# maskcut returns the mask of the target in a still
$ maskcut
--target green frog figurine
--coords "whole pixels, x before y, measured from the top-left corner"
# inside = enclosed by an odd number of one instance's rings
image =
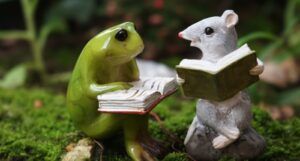
[[[127,89],[132,86],[128,83],[139,79],[139,74],[135,58],[138,54],[142,52],[144,47],[143,41],[137,32],[133,23],[126,22],[105,30],[94,37],[86,44],[78,59],[72,74],[72,77],[69,83],[67,94],[67,102],[68,110],[73,120],[80,130],[90,137],[101,140],[111,137],[117,137],[115,134],[122,130],[124,137],[126,150],[129,156],[135,161],[154,161],[156,157],[163,153],[159,150],[162,145],[150,137],[148,133],[148,115],[119,114],[103,113],[97,111],[98,106],[97,95],[118,90]]]

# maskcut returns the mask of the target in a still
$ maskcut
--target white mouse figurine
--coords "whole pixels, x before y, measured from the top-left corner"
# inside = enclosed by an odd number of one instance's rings
[[[189,129],[184,142],[188,153],[196,160],[218,160],[223,154],[232,156],[238,159],[246,159],[253,158],[262,153],[266,145],[264,140],[251,126],[251,121],[252,117],[251,110],[251,101],[247,93],[241,91],[233,97],[221,102],[200,99],[197,103],[197,113]],[[215,63],[224,56],[237,49],[237,35],[235,27],[238,21],[238,16],[233,10],[226,10],[221,17],[217,16],[204,19],[190,26],[186,29],[178,34],[179,37],[191,41],[190,45],[199,48],[203,53],[201,60]],[[249,71],[251,75],[260,75],[263,71],[263,63],[258,59],[258,65]],[[182,84],[185,81],[178,77],[178,82]]]

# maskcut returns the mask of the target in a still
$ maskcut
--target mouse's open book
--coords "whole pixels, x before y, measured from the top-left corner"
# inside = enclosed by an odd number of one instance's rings
[[[257,65],[257,58],[255,52],[249,48],[247,44],[246,44],[241,47],[230,53],[219,60],[215,63],[211,63],[207,61],[201,60],[184,59],[176,67],[177,73],[180,78],[184,79],[185,82],[182,85],[183,92],[185,96],[217,101],[221,101],[231,97],[237,93],[238,91],[242,90],[255,82],[259,79],[258,76],[250,75],[249,71]]]
[[[164,98],[176,91],[177,85],[175,78],[168,78],[156,77],[154,78],[142,78],[138,81],[133,82],[129,83],[133,85],[133,87],[127,90],[120,90],[100,95],[98,95],[99,106],[98,111],[104,112],[115,113],[122,113],[131,114],[129,113],[138,114],[144,114],[150,111]]]

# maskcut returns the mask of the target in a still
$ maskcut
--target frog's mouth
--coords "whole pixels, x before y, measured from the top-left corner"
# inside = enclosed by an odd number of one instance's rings
[[[131,52],[133,54],[129,54],[119,55],[117,56],[113,54],[110,54],[106,55],[106,61],[114,62],[123,63],[127,62],[133,59],[138,55],[142,53],[144,49],[144,45],[143,44],[139,46],[137,50],[136,48],[136,50]]]
[[[141,46],[140,44],[138,51],[137,50],[136,54],[133,54],[135,55],[131,58],[133,58],[142,53],[144,49],[144,44],[142,44]]]

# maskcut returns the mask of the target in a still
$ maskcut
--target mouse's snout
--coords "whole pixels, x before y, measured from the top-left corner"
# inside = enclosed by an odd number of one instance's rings
[[[183,38],[183,33],[181,32],[179,32],[178,35],[179,38]]]

